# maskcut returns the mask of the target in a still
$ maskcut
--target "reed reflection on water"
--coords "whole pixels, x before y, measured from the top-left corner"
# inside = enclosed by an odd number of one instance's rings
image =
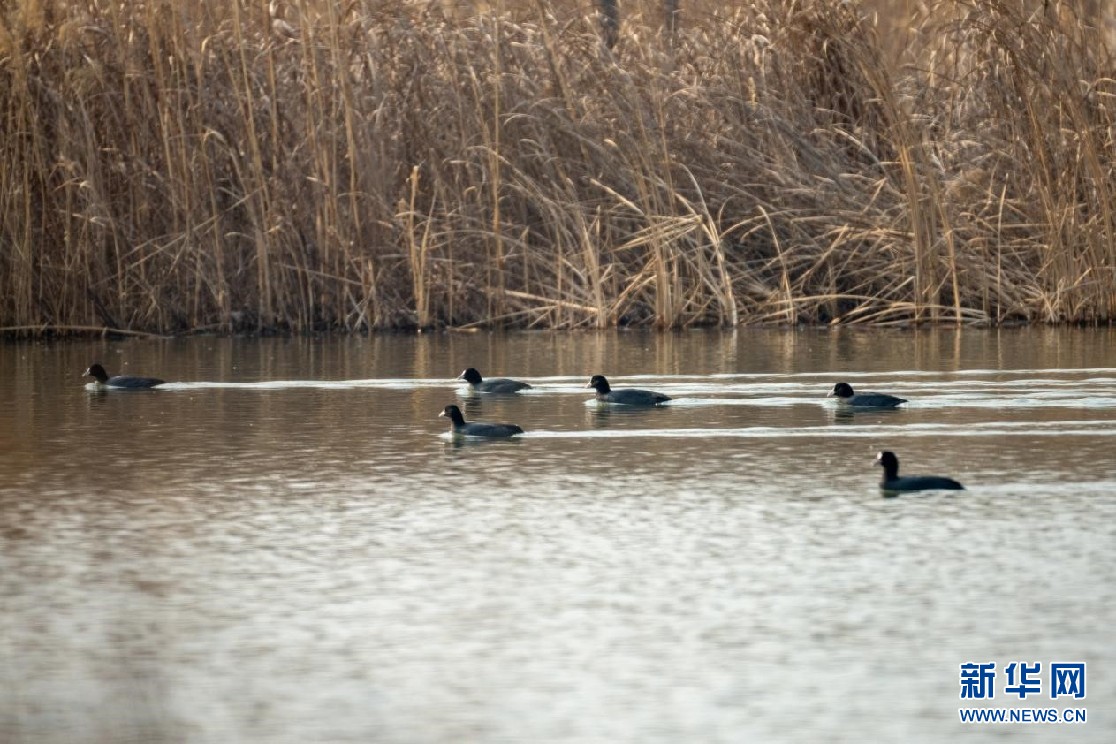
[[[664,741],[939,740],[957,734],[958,664],[968,661],[1083,660],[1089,664],[1089,723],[1071,731],[1074,741],[1109,741],[1113,736],[1116,521],[1116,336],[1107,330],[1004,332],[736,332],[392,336],[342,340],[191,339],[164,343],[75,342],[0,346],[0,597],[0,739],[7,741]],[[942,473],[963,480],[968,491],[879,498],[875,451],[896,450],[906,472]],[[661,409],[627,410],[591,405],[587,379],[605,373],[613,384],[659,390],[676,398]],[[841,412],[825,396],[839,378],[911,399],[898,411]],[[95,359],[116,370],[170,379],[161,391],[90,393],[78,375]],[[470,420],[515,422],[527,433],[507,443],[453,439],[439,411],[458,404]],[[513,396],[473,396],[454,377],[468,366],[529,381],[535,388]],[[968,727],[967,737],[990,738],[1005,732]]]

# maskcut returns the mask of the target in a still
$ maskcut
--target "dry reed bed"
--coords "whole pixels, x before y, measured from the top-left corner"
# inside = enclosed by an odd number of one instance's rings
[[[625,18],[617,45],[604,49],[595,22],[527,2],[514,15],[452,18],[425,4],[298,2],[269,6],[260,2],[21,2],[0,13],[0,221],[0,327],[29,331],[101,326],[166,333],[206,330],[305,331],[484,325],[550,328],[786,322],[898,323],[1111,320],[1116,312],[1115,97],[1111,55],[1090,19],[1010,0],[934,5],[918,19],[904,66],[884,59],[875,29],[846,3],[758,1],[753,8],[722,11],[714,3],[686,4],[672,40],[654,32],[653,19]]]

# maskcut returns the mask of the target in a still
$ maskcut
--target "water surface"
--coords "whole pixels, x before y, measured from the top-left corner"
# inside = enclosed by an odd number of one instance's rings
[[[901,332],[795,331],[390,336],[337,340],[206,339],[1,345],[0,368],[0,740],[7,742],[228,742],[939,741],[950,738],[1111,741],[1116,734],[1116,643],[1116,333],[1108,331]],[[1066,704],[1089,708],[1085,726],[961,726],[958,664],[971,661],[1087,661],[1088,699]],[[882,447],[898,452],[905,472],[946,474],[965,482],[968,491],[881,498],[872,457]],[[583,386],[593,373],[676,397],[662,410],[602,410]],[[454,442],[438,414],[447,403],[460,404],[469,419],[519,423],[528,433],[514,442]],[[904,410],[843,415],[825,395],[837,380],[910,398]],[[111,371],[164,376],[165,390],[92,393],[78,375],[95,359]],[[518,397],[477,398],[452,379],[465,367],[529,380],[536,389]]]

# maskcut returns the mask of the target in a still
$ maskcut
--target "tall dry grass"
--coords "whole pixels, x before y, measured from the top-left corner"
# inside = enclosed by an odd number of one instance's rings
[[[710,1],[601,4],[620,10],[615,20],[582,14],[589,4],[523,0],[479,3],[295,0],[16,1],[0,8],[0,327],[18,332],[109,327],[151,332],[356,330],[438,326],[591,327],[781,322],[846,323],[1108,321],[1116,314],[1115,83],[1104,4],[1005,0],[962,3],[877,0],[878,17],[851,3],[763,0],[730,7]],[[601,30],[616,25],[615,44],[602,43]]]

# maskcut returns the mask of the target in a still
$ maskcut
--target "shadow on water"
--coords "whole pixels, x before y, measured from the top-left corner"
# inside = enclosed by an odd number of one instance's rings
[[[833,424],[874,423],[888,422],[892,417],[901,416],[907,412],[902,408],[886,409],[858,409],[836,405],[832,405],[826,408],[826,412],[829,419]]]
[[[586,402],[586,422],[594,428],[605,428],[616,425],[627,425],[644,427],[658,423],[667,427],[670,423],[669,419],[659,419],[655,417],[664,416],[663,412],[668,406],[645,407],[601,404],[591,400]]]
[[[453,450],[471,447],[486,446],[522,446],[524,435],[512,437],[495,438],[485,437],[474,437],[446,434],[445,448],[448,450]]]

